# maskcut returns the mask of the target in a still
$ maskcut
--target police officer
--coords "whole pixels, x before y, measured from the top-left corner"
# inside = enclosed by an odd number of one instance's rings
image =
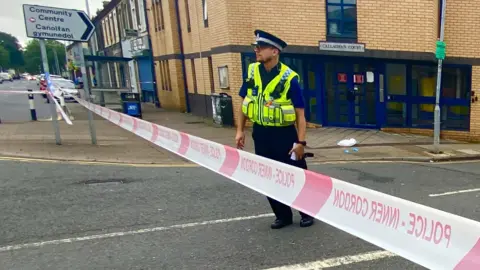
[[[236,144],[239,149],[243,149],[245,142],[245,136],[244,129],[247,118],[254,122],[252,135],[256,154],[268,158],[302,168],[307,170],[307,166],[304,156],[306,125],[304,111],[305,105],[299,83],[299,75],[287,66],[279,61],[279,54],[287,45],[283,40],[265,31],[255,30],[256,42],[253,44],[257,62],[249,65],[248,70],[248,75],[241,88],[239,94],[243,98],[236,138]],[[286,205],[271,198],[267,198],[277,219],[271,224],[271,229],[279,229],[291,224],[293,218],[291,208]],[[301,218],[300,227],[310,227],[314,222],[314,218],[300,211]],[[292,159],[293,152],[297,158]]]

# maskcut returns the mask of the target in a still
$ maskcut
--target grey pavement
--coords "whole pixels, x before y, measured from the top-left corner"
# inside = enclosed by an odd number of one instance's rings
[[[202,168],[135,168],[123,166],[79,165],[67,163],[47,163],[0,161],[0,223],[2,227],[0,234],[0,269],[247,269],[264,269],[360,254],[381,249],[319,221],[311,228],[300,228],[297,224],[299,217],[295,214],[295,225],[274,231],[268,228],[274,217],[257,216],[270,213],[268,202],[262,195]],[[310,169],[356,184],[473,219],[479,220],[478,192],[429,198],[429,194],[479,187],[480,163],[449,164],[352,163],[345,164],[313,165]],[[402,258],[392,257],[335,267],[331,269],[424,269]],[[105,238],[91,236],[115,233],[119,233]],[[68,244],[54,240],[73,238]],[[17,250],[5,251],[4,246],[14,246]],[[37,246],[17,246],[25,243],[37,243]],[[299,269],[313,269],[307,265]],[[250,216],[254,218],[233,219]]]
[[[164,163],[186,162],[120,128],[98,116],[94,117],[99,142],[97,146],[91,146],[86,109],[77,103],[68,103],[67,106],[74,117],[73,126],[69,126],[60,120],[60,130],[63,146],[59,147],[54,143],[53,128],[51,121],[43,121],[31,122],[27,96],[4,94],[13,89],[22,90],[29,88],[38,89],[36,82],[16,81],[0,85],[0,118],[2,120],[0,132],[0,155],[55,159],[134,163]],[[308,128],[307,133],[307,151],[315,154],[314,161],[319,162],[366,160],[380,160],[441,161],[453,159],[480,159],[480,144],[469,144],[456,141],[442,140],[441,150],[445,153],[438,155],[431,154],[431,146],[432,138],[427,136],[388,133],[376,130],[352,129],[328,127],[330,128]],[[235,128],[215,126],[212,120],[186,114],[156,108],[151,104],[143,104],[143,119],[226,145],[234,146]],[[36,105],[39,118],[50,118],[50,109],[41,96],[36,96]],[[360,143],[353,148],[337,147],[338,140],[354,138]],[[251,129],[247,129],[246,151],[254,152],[251,136]]]
[[[27,91],[27,89],[31,89],[35,91],[39,91],[39,86],[37,86],[36,81],[19,80],[15,80],[12,82],[5,82],[0,85],[0,119],[3,123],[16,122],[24,122],[31,121],[31,117],[28,96],[25,94],[19,94],[7,93],[12,90],[19,91]],[[41,95],[34,95],[36,114],[37,112],[37,119],[49,119],[51,116],[49,105]]]

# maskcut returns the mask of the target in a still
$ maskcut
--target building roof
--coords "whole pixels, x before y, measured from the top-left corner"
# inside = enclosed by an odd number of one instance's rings
[[[111,0],[98,14],[93,17],[92,21],[94,24],[99,22],[102,19],[119,4],[122,0]]]

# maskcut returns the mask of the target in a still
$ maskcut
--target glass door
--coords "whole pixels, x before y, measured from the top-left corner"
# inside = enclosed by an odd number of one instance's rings
[[[352,80],[350,79],[351,75],[351,65],[340,62],[333,63],[326,63],[325,72],[325,88],[326,122],[328,125],[337,126],[351,126],[351,119],[350,115],[351,111],[351,98]]]
[[[327,63],[325,67],[325,100],[326,124],[331,126],[352,127],[377,127],[377,100],[379,85],[379,73],[375,65],[369,64],[355,64],[339,61],[335,62]]]
[[[308,59],[310,60],[305,61],[306,71],[304,75],[304,88],[305,108],[306,117],[308,121],[313,123],[322,124],[321,111],[321,102],[322,102],[320,89],[320,65],[312,59]]]
[[[375,127],[377,124],[377,89],[378,73],[376,70],[375,66],[368,64],[353,64],[353,72],[352,76],[353,84],[352,92],[349,100],[351,103],[350,123],[357,127],[370,126]]]

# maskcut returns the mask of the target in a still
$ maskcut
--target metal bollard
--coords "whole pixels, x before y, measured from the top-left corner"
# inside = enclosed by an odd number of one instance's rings
[[[31,116],[31,120],[33,121],[37,121],[37,116],[35,108],[34,97],[34,95],[32,94],[28,94],[29,103]],[[32,89],[28,89],[28,92],[33,92],[33,90]]]

